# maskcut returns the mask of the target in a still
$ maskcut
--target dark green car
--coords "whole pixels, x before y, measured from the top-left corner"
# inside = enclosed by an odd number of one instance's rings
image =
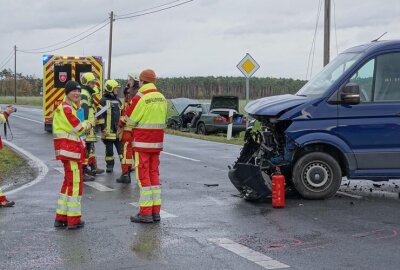
[[[235,96],[213,96],[210,103],[200,103],[195,100],[184,98],[171,99],[171,101],[176,114],[167,120],[167,127],[173,129],[189,132],[192,132],[205,135],[208,134],[222,132],[226,134],[229,122],[229,111],[232,110],[233,114],[232,120],[233,124],[232,133],[234,137],[242,131],[246,131],[246,126],[247,118],[243,115],[239,113],[239,99]]]

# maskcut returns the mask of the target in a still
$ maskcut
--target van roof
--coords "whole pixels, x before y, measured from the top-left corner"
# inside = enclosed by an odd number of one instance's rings
[[[365,44],[353,47],[348,49],[343,52],[346,53],[356,53],[365,52],[371,53],[375,51],[387,50],[394,49],[400,49],[400,40],[383,40],[381,41],[375,41]]]

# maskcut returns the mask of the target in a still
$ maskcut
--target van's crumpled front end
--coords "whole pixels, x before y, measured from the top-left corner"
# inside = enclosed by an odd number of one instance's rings
[[[245,142],[239,157],[229,172],[229,177],[232,183],[240,192],[242,197],[247,200],[256,200],[263,199],[271,195],[272,185],[271,176],[279,166],[283,174],[289,178],[291,173],[291,161],[296,147],[295,142],[289,138],[285,132],[292,122],[289,120],[278,120],[279,116],[291,109],[304,103],[307,98],[290,95],[283,95],[260,99],[252,102],[247,105],[245,110],[261,124],[261,131],[254,131],[250,129],[246,131]]]

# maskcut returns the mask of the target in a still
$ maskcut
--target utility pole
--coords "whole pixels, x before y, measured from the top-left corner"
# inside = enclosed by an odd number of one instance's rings
[[[323,65],[325,66],[329,63],[330,59],[330,21],[331,21],[330,17],[331,9],[331,1],[329,0],[325,0],[325,10],[324,15],[325,13],[324,20],[324,52]]]
[[[16,64],[17,48],[15,44],[14,49],[14,99],[16,104],[17,102],[16,92],[17,86],[17,82],[16,75],[17,77],[16,70]]]
[[[111,65],[112,47],[112,33],[114,17],[113,15],[113,11],[111,11],[110,16],[110,25],[109,42],[109,46],[108,63],[108,68],[107,79],[110,79],[111,73]]]

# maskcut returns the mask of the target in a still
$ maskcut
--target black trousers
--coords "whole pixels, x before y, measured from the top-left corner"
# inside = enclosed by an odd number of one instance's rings
[[[103,142],[105,145],[105,160],[108,168],[109,167],[114,167],[114,145],[118,154],[118,157],[121,161],[122,157],[122,149],[121,142],[118,140],[103,140]]]

